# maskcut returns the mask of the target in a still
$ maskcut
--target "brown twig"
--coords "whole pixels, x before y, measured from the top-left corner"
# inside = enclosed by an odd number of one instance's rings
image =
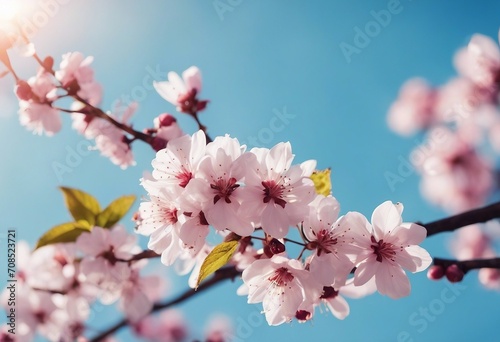
[[[480,208],[476,209],[428,223],[424,224],[417,222],[419,224],[423,226],[427,229],[427,237],[444,232],[450,232],[469,225],[477,223],[483,223],[495,219],[500,218],[500,202],[499,202]]]

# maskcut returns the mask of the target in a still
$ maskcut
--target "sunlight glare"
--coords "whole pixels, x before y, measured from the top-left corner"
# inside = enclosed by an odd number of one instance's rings
[[[22,1],[16,0],[0,0],[0,23],[4,24],[6,22],[4,21],[9,21],[13,20],[20,11],[22,7]]]

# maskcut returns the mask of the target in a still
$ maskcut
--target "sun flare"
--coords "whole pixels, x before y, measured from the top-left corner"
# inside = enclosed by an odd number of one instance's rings
[[[1,0],[0,3],[0,23],[4,23],[5,21],[9,21],[14,19],[22,9],[22,1],[16,0]]]

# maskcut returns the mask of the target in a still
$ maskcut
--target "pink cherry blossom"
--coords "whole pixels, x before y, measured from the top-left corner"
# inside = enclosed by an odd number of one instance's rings
[[[130,277],[122,286],[122,287],[119,305],[120,310],[125,312],[126,318],[132,322],[137,322],[151,311],[155,300],[159,299],[160,295],[161,285],[160,278],[156,276],[140,276],[138,270],[133,270]]]
[[[417,78],[408,80],[402,87],[398,99],[391,105],[387,119],[390,128],[397,133],[406,136],[428,127],[435,121],[434,112],[434,106],[436,98],[436,91],[429,86],[424,80]]]
[[[26,127],[34,133],[40,135],[44,133],[49,136],[51,136],[60,131],[62,124],[58,109],[52,108],[52,103],[57,99],[56,86],[52,75],[44,70],[40,70],[38,74],[34,77],[30,78],[27,82],[30,88],[30,93],[19,102],[20,108],[19,112],[21,124]],[[25,100],[28,96],[29,100]]]
[[[413,273],[425,270],[430,264],[432,260],[427,251],[418,245],[426,238],[426,231],[424,227],[411,223],[403,223],[401,216],[404,207],[401,203],[396,204],[386,201],[377,207],[372,214],[371,225],[367,222],[365,217],[358,213],[352,211],[346,215],[346,219],[353,228],[359,235],[356,241],[363,250],[358,256],[357,263],[357,268],[354,275],[354,285],[358,286],[364,284],[374,277],[378,292],[394,299],[410,295],[410,284],[403,268]]]
[[[201,72],[197,67],[193,66],[182,72],[182,80],[176,72],[168,72],[168,81],[156,82],[153,83],[155,89],[165,100],[176,106],[178,111],[193,114],[204,109],[208,101],[201,101],[197,99],[197,95],[201,92],[202,86]]]
[[[23,271],[26,282],[30,287],[55,291],[65,291],[72,287],[76,276],[77,271],[74,262],[76,253],[74,244],[70,243],[68,244],[56,244],[44,246],[34,251],[29,257],[29,261]]]
[[[479,155],[477,151],[459,136],[444,130],[443,138],[426,151],[426,155],[417,166],[422,175],[421,186],[422,193],[431,202],[440,206],[452,212],[466,210],[483,204],[489,194],[494,182],[490,163],[486,159]]]
[[[172,309],[164,311],[158,316],[148,316],[139,322],[134,327],[134,332],[140,337],[152,342],[180,342],[185,341],[188,334],[188,329],[184,318],[180,311]]]
[[[276,238],[282,238],[286,236],[290,227],[304,220],[309,211],[308,205],[315,198],[316,194],[312,180],[309,178],[317,163],[311,159],[299,165],[291,165],[294,157],[291,150],[291,146],[289,142],[276,144],[272,149],[254,148],[250,152],[254,156],[245,160],[246,173],[245,178],[245,186],[242,190],[241,212],[249,215],[255,227],[261,226],[265,232]]]
[[[155,141],[156,143],[154,147],[156,151],[158,151],[166,147],[167,142],[185,135],[174,117],[169,114],[162,114],[154,119],[155,135]]]
[[[225,137],[218,137],[206,147],[206,155],[200,162],[196,176],[188,184],[184,195],[190,202],[200,203],[207,222],[219,231],[228,229],[242,236],[250,236],[254,229],[241,205],[241,182],[245,174],[245,167],[244,152],[245,146],[240,146],[239,141],[226,135]]]
[[[86,130],[89,136],[93,136],[95,138],[96,148],[100,151],[102,155],[108,157],[115,164],[125,169],[129,166],[135,165],[135,163],[131,148],[127,138],[124,134],[123,131],[104,119],[97,118],[91,121],[92,126],[89,126]],[[124,124],[128,124],[127,122],[137,109],[137,104],[132,102],[121,114],[113,113],[109,113],[109,116]]]
[[[87,281],[94,284],[103,290],[107,299],[106,302],[113,302],[119,294],[123,281],[129,279],[131,272],[130,268],[127,263],[119,260],[128,260],[139,249],[136,245],[135,236],[128,234],[123,227],[117,225],[111,229],[107,229],[99,227],[94,227],[90,233],[84,233],[79,236],[76,242],[77,248],[85,253],[85,255],[81,262],[80,271]]]
[[[167,187],[174,186],[185,188],[194,176],[197,171],[199,162],[205,154],[206,142],[206,138],[204,132],[200,130],[191,136],[187,135],[169,141],[166,148],[157,152],[156,157],[152,162],[154,169],[152,173],[153,177],[157,180],[164,183]]]
[[[228,342],[232,340],[234,336],[234,332],[233,325],[230,318],[224,315],[219,314],[215,314],[209,319],[206,325],[205,332],[205,342]]]
[[[313,253],[308,260],[310,267],[310,272],[318,282],[325,286],[331,286],[338,288],[344,285],[350,272],[354,268],[353,257],[349,258],[349,254],[354,255],[358,249],[353,245],[354,237],[350,233],[350,229],[348,224],[343,224],[341,220],[337,222],[338,215],[340,208],[338,201],[333,197],[318,196],[310,205],[311,210],[309,215],[305,219],[303,223],[303,230],[304,236],[309,240],[308,247]]]
[[[257,260],[244,270],[242,276],[243,280],[248,287],[249,292],[248,297],[248,303],[256,303],[263,302],[263,308],[267,321],[269,325],[278,325],[292,320],[296,315],[297,311],[303,302],[311,298],[319,297],[320,290],[311,286],[310,275],[304,268],[302,264],[297,260],[276,255],[269,259]]]
[[[485,256],[490,249],[490,239],[486,233],[481,229],[480,225],[476,224],[464,227],[455,232],[451,244],[451,250],[456,259],[461,260],[477,259]]]
[[[77,95],[96,107],[100,102],[102,97],[102,88],[94,79],[94,73],[90,65],[93,60],[92,56],[85,57],[79,52],[65,53],[60,64],[60,69],[55,72],[56,77],[64,87],[77,90]]]
[[[479,34],[474,34],[467,47],[459,51],[455,58],[455,65],[459,73],[468,78],[480,86],[487,87],[495,86],[496,83],[500,74],[500,50],[497,43],[489,37]]]

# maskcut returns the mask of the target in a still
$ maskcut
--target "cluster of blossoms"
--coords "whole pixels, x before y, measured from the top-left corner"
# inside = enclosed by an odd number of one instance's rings
[[[254,148],[249,151],[234,138],[228,136],[218,137],[207,145],[204,132],[199,132],[169,141],[165,149],[159,151],[152,163],[154,171],[142,179],[142,184],[149,195],[149,200],[141,203],[137,220],[137,233],[150,236],[148,247],[161,255],[161,261],[166,265],[171,265],[178,260],[194,267],[189,285],[195,285],[200,267],[210,249],[206,241],[211,226],[228,240],[239,240],[239,246],[231,261],[242,273],[243,285],[237,293],[247,294],[249,303],[262,302],[267,321],[272,326],[293,320],[306,321],[312,317],[316,306],[326,304],[336,317],[343,319],[350,312],[347,303],[339,294],[357,298],[377,291],[392,298],[399,298],[410,294],[410,284],[404,270],[416,273],[427,268],[431,262],[429,254],[419,246],[426,236],[426,229],[416,224],[402,222],[403,205],[385,202],[375,209],[370,223],[360,212],[350,212],[339,218],[340,205],[334,197],[317,194],[311,177],[317,162],[311,160],[292,166],[294,157],[289,143],[280,143],[270,149]],[[303,250],[297,259],[291,259],[286,250],[290,228],[301,233]],[[263,242],[263,249],[256,249],[252,242],[256,239]],[[260,232],[263,237],[251,236]]]
[[[95,227],[88,233],[83,233],[75,243],[62,243],[43,246],[31,252],[25,242],[18,243],[18,261],[16,277],[16,335],[9,334],[9,325],[4,326],[0,332],[0,341],[11,341],[24,342],[33,341],[38,334],[51,341],[63,342],[86,341],[84,335],[95,317],[95,311],[102,311],[102,305],[117,304],[118,309],[123,312],[135,335],[146,341],[178,342],[185,341],[189,335],[188,327],[181,313],[175,310],[168,310],[157,316],[149,315],[155,302],[164,297],[166,288],[165,279],[155,275],[142,276],[141,271],[147,263],[146,259],[137,260],[133,259],[141,250],[136,243],[136,236],[125,231],[122,226],[117,225],[110,229]],[[216,316],[208,323],[206,331],[207,341],[227,341],[232,334],[232,326],[227,318]],[[9,288],[2,292],[0,303],[8,312]]]
[[[75,243],[63,243],[44,246],[31,252],[27,244],[23,243],[18,244],[17,286],[16,307],[17,312],[15,341],[33,341],[36,332],[51,341],[72,341],[82,336],[94,316],[91,305],[98,299],[103,306],[118,302],[118,306],[130,322],[136,323],[150,312],[154,301],[160,298],[164,289],[162,279],[157,276],[144,276],[139,273],[148,261],[127,261],[141,249],[135,243],[136,237],[126,232],[122,226],[117,225],[111,229],[94,227],[91,232],[82,234]],[[9,292],[7,288],[2,294],[1,305],[8,311],[8,300]]]
[[[137,109],[137,103],[123,104],[118,102],[112,112],[104,112],[99,108],[103,95],[102,87],[94,78],[94,72],[90,65],[94,61],[92,57],[85,57],[79,52],[64,54],[58,69],[54,70],[54,61],[51,56],[42,61],[38,74],[25,81],[18,78],[15,90],[20,106],[19,115],[21,124],[36,134],[51,136],[60,131],[62,124],[60,113],[65,112],[71,115],[73,128],[87,139],[95,141],[95,149],[123,169],[135,164],[130,143],[138,139],[145,141],[157,151],[165,147],[167,142],[184,134],[178,125],[175,118],[167,113],[161,114],[153,120],[154,126],[139,132],[133,130],[129,120]],[[198,99],[197,95],[201,90],[201,74],[198,68],[192,66],[183,73],[184,82],[174,71],[168,74],[169,81],[155,82],[154,86],[163,97],[177,106],[178,110],[194,116],[206,107],[208,101]],[[74,99],[69,109],[59,108],[57,103],[66,98]]]
[[[428,131],[427,142],[416,148],[412,155],[411,160],[422,176],[422,192],[429,201],[442,207],[451,212],[466,210],[483,204],[495,186],[495,175],[494,164],[487,157],[500,154],[500,114],[498,109],[500,85],[500,49],[497,43],[487,36],[476,34],[471,39],[468,45],[457,52],[454,62],[459,75],[440,88],[433,88],[423,79],[411,79],[402,88],[398,98],[389,110],[388,119],[389,126],[396,132],[406,136],[422,130]]]

